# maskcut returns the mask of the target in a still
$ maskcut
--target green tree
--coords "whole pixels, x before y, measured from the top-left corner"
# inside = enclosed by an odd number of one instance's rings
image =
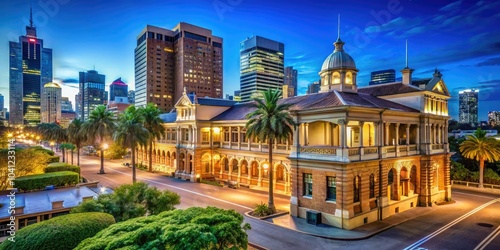
[[[66,157],[66,155],[68,152],[72,152],[74,149],[75,148],[73,144],[69,143],[62,143],[59,145],[59,149],[61,149],[63,157],[63,162],[67,162],[66,163],[69,161],[69,157]]]
[[[15,176],[16,178],[28,175],[39,174],[44,173],[44,168],[46,167],[50,157],[51,157],[49,153],[45,150],[38,147],[29,147],[31,148],[17,149],[15,151]],[[9,179],[9,169],[7,160],[0,160],[0,190],[4,190],[11,186]],[[13,154],[6,149],[2,149],[4,150],[0,150],[0,159],[8,159],[8,156]]]
[[[480,130],[482,129],[477,129],[473,135],[467,136],[467,139],[460,144],[460,150],[463,156],[467,158],[472,159],[479,161],[479,188],[483,188],[484,166],[485,161],[493,162],[500,160],[500,143],[495,139],[491,137],[486,137],[486,131]]]
[[[80,166],[80,150],[82,147],[84,142],[87,141],[87,136],[82,130],[83,124],[84,124],[82,120],[78,119],[74,119],[69,125],[67,130],[69,143],[70,142],[75,145],[77,153],[77,165]]]
[[[58,144],[58,145],[64,142],[68,141],[68,137],[66,129],[62,128],[59,124],[55,123],[42,123],[37,125],[37,130],[42,136],[45,140],[54,141]],[[61,149],[60,146],[58,147],[62,150],[63,161],[64,162],[66,161],[65,156],[65,149],[64,147]]]
[[[140,109],[140,112],[143,117],[144,128],[146,128],[149,133],[148,144],[149,164],[148,171],[152,173],[152,153],[154,141],[157,139],[160,139],[165,136],[165,128],[162,126],[163,120],[160,119],[159,115],[161,114],[161,110],[153,103],[149,103],[145,107]]]
[[[146,215],[155,215],[165,211],[173,210],[175,205],[180,204],[180,196],[173,192],[167,190],[163,191],[158,190],[156,187],[148,187],[148,184],[141,182],[135,182],[137,183],[119,186],[112,194],[102,194],[95,200],[86,201],[71,210],[71,213],[92,212],[104,212],[113,215],[117,222]]]
[[[38,250],[70,250],[76,247],[83,240],[94,236],[100,231],[115,223],[114,219],[111,215],[103,213],[84,213],[80,214],[75,214],[63,215],[28,226],[15,233],[15,243],[7,240],[0,245],[0,250],[9,249]]]
[[[292,127],[295,129],[296,125],[288,110],[291,104],[283,103],[279,103],[279,99],[281,98],[281,92],[278,90],[273,90],[271,89],[263,92],[263,99],[255,98],[253,105],[256,109],[245,116],[248,120],[245,126],[247,138],[257,138],[262,142],[268,141],[269,173],[269,197],[268,206],[271,211],[275,212],[275,209],[273,195],[273,163],[272,158],[273,150],[273,146],[277,139],[285,141],[292,137],[293,132]]]
[[[207,249],[211,250],[222,249],[247,249],[248,241],[248,237],[246,231],[252,227],[247,223],[243,223],[243,216],[233,210],[225,210],[213,207],[202,208],[198,207],[192,207],[185,210],[177,210],[165,212],[160,214],[146,217],[137,218],[115,224],[103,230],[94,236],[83,241],[75,249],[80,250],[103,249],[170,249],[174,250],[195,249]]]
[[[104,167],[104,144],[106,139],[111,136],[115,128],[115,120],[114,113],[106,109],[105,105],[99,105],[90,113],[88,121],[85,122],[82,127],[82,133],[86,134],[93,144],[100,148],[101,164],[99,174],[105,174]]]
[[[118,129],[114,132],[113,137],[116,142],[126,148],[128,148],[131,150],[132,178],[134,184],[136,181],[136,171],[135,160],[136,148],[140,145],[144,145],[148,142],[148,138],[149,134],[147,129],[145,129],[142,125],[144,121],[143,117],[133,105],[128,107],[125,111],[120,117],[118,123]]]

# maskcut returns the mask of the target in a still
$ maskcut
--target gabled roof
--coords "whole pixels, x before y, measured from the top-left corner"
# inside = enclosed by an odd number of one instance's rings
[[[440,94],[448,96],[451,96],[445,84],[443,83],[442,78],[438,77],[433,77],[428,83],[425,88],[426,90]]]
[[[415,86],[413,86],[414,83],[411,85],[404,84],[400,82],[393,82],[395,83],[391,83],[372,85],[358,88],[358,93],[368,94],[376,97],[379,96],[384,96],[398,94],[416,92],[421,91],[421,89]],[[427,80],[420,80],[422,81],[426,81],[427,83]]]
[[[221,99],[204,97],[205,98],[197,97],[196,99],[196,103],[200,105],[211,106],[217,106],[230,107],[237,103],[236,101],[229,100],[225,99]]]
[[[169,113],[164,113],[159,115],[160,119],[161,119],[166,123],[170,123],[175,122],[177,117],[177,113],[175,112],[171,112]]]

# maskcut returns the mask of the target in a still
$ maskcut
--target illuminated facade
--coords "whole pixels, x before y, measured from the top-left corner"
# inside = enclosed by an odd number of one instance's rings
[[[287,67],[285,68],[284,77],[283,92],[283,96],[287,98],[290,97],[297,96],[297,91],[298,75],[298,71],[294,69],[292,68],[294,67]],[[285,85],[286,87],[286,92],[285,89]]]
[[[94,70],[90,70],[86,72],[79,72],[80,99],[80,103],[79,107],[80,109],[79,116],[81,120],[86,121],[89,117],[90,113],[99,105],[104,105],[107,101],[107,96],[105,92],[105,75],[101,74]]]
[[[320,72],[321,80],[320,93],[282,99],[280,102],[291,104],[290,112],[298,126],[289,140],[277,141],[273,148],[273,165],[268,162],[268,147],[266,142],[245,138],[245,115],[255,110],[251,102],[239,103],[227,100],[199,97],[185,93],[176,103],[174,112],[161,115],[167,132],[166,137],[156,142],[153,154],[154,170],[172,173],[178,178],[194,181],[198,178],[237,181],[240,186],[260,189],[269,185],[268,172],[274,171],[275,192],[290,195],[290,215],[305,218],[308,211],[320,212],[323,223],[346,229],[351,229],[374,221],[381,220],[416,206],[428,206],[451,199],[451,189],[449,172],[448,123],[447,102],[450,96],[440,73],[436,70],[431,79],[411,81],[411,69],[403,68],[403,81],[358,88],[356,77],[358,70],[354,61],[343,49],[343,42],[338,38],[333,53],[326,59]],[[148,158],[145,150],[137,149],[138,162],[146,162]]]
[[[488,114],[488,124],[492,126],[500,125],[500,111],[489,111]]]
[[[193,92],[198,95],[222,99],[223,90],[222,57],[223,59],[222,38],[212,35],[212,31],[204,28],[181,22],[171,30],[161,28],[148,25],[137,37],[137,46],[135,50],[135,105],[144,106],[148,103],[154,103],[162,110],[168,112],[174,107],[175,101],[181,97],[185,86],[189,93]]]
[[[388,70],[383,70],[371,72],[371,80],[369,83],[369,85],[373,85],[385,83],[391,83],[396,81],[395,78],[395,70],[393,69],[386,69]]]
[[[44,84],[52,81],[52,50],[48,48],[43,48],[43,40],[38,38],[36,33],[36,29],[33,25],[33,21],[30,17],[30,26],[26,26],[26,36],[19,36],[19,42],[9,42],[9,48],[10,66],[9,77],[10,87],[9,85],[10,101],[9,108],[10,114],[9,123],[12,125],[21,125],[34,126],[41,122],[41,94]]]
[[[124,97],[128,98],[128,87],[126,83],[121,80],[121,78],[118,78],[110,84],[110,96],[109,101],[115,101],[115,98],[118,97]]]
[[[61,123],[61,109],[62,97],[61,99],[62,92],[61,87],[56,83],[45,83],[42,93],[41,100],[41,123]]]
[[[240,43],[240,79],[241,101],[245,102],[252,100],[253,97],[257,96],[260,91],[264,91],[268,89],[282,89],[284,78],[284,44],[282,43],[258,36],[254,36]]]
[[[478,126],[478,98],[479,90],[473,89],[468,89],[459,92],[459,123],[465,123],[469,124],[473,126]]]

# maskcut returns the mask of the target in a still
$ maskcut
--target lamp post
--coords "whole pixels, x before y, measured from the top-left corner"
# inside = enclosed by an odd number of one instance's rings
[[[54,147],[55,143],[52,141],[50,142],[51,150],[54,151]]]
[[[105,143],[101,146],[101,165],[100,170],[98,174],[105,174],[104,167],[104,149],[105,151],[108,147],[108,145],[109,144]]]

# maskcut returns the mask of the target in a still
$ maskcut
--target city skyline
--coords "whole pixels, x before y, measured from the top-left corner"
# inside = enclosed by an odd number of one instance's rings
[[[43,8],[39,3],[33,4],[34,24],[47,47],[54,49],[54,80],[63,84],[63,95],[72,98],[77,92],[78,72],[95,68],[112,79],[121,77],[135,90],[133,49],[136,44],[136,35],[148,24],[163,27],[172,27],[179,22],[187,22],[209,29],[224,39],[224,94],[231,94],[239,88],[239,43],[252,35],[257,35],[283,42],[286,49],[285,66],[293,66],[299,73],[298,94],[304,94],[308,83],[319,80],[318,73],[325,58],[333,49],[332,45],[337,35],[337,13],[342,14],[341,35],[346,44],[345,50],[356,60],[359,69],[358,82],[359,87],[368,85],[371,71],[392,68],[396,69],[396,77],[401,77],[400,71],[405,65],[405,47],[404,40],[408,38],[409,50],[409,66],[415,70],[413,78],[429,78],[436,67],[440,69],[452,95],[449,109],[453,119],[458,119],[458,91],[470,88],[479,89],[479,120],[487,120],[488,109],[500,106],[500,77],[499,73],[500,61],[499,45],[500,31],[491,28],[499,16],[500,3],[491,1],[480,1],[476,3],[467,3],[460,1],[433,2],[391,1],[378,3],[360,4],[340,2],[325,3],[315,2],[305,4],[298,1],[292,1],[285,5],[277,3],[260,4],[256,1],[238,1],[230,3],[225,1],[196,1],[188,3],[168,2],[161,5],[153,5],[153,0],[141,3],[93,2],[59,1],[57,8]],[[0,3],[1,12],[5,19],[0,29],[5,35],[0,51],[5,56],[0,59],[0,92],[8,102],[8,41],[13,41],[23,34],[29,15],[29,0],[21,3]],[[89,11],[94,15],[93,21],[75,13]],[[167,9],[169,18],[164,16]],[[381,60],[385,68],[380,68]],[[127,19],[120,18],[125,14]]]

